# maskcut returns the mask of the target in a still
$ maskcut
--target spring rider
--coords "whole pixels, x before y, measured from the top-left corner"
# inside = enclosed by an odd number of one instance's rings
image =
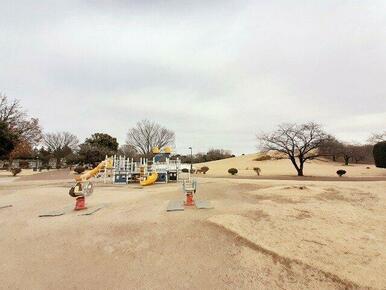
[[[194,195],[196,192],[197,188],[197,184],[196,180],[191,180],[185,181],[184,179],[183,186],[183,191],[186,196],[186,199],[184,203],[185,206],[195,206]]]
[[[69,191],[69,195],[76,198],[76,202],[74,210],[82,210],[87,209],[86,205],[85,198],[93,193],[93,183],[89,180],[94,177],[104,168],[110,166],[112,161],[108,159],[101,162],[98,166],[91,170],[75,178],[76,182],[75,186],[71,187]]]

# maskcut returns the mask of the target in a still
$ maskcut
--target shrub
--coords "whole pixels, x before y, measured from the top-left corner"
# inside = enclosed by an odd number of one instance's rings
[[[266,154],[262,155],[261,155],[254,159],[254,161],[261,161],[270,160],[273,158],[269,155]]]
[[[380,142],[374,145],[373,151],[373,155],[376,167],[382,168],[386,168],[386,141],[382,141],[384,142]]]
[[[259,167],[254,167],[253,169],[259,177],[259,174],[260,176],[261,170]]]
[[[52,170],[52,166],[49,165],[45,168],[49,171],[51,168]]]
[[[25,160],[20,160],[19,164],[20,168],[25,169],[29,169],[29,162]]]
[[[202,166],[204,167],[201,167],[201,171],[203,174],[207,174],[206,173],[209,169],[210,168],[206,166]]]
[[[77,174],[81,174],[82,173],[86,170],[85,167],[81,166],[78,166],[74,168],[74,170]]]
[[[235,168],[230,168],[229,170],[228,168],[228,173],[232,175],[234,175],[238,173],[238,170]]]
[[[346,174],[346,171],[341,169],[336,172],[339,177],[341,177]]]
[[[189,173],[189,169],[185,168],[184,167],[181,171],[185,173]]]
[[[15,176],[21,172],[23,170],[20,168],[13,168],[12,167],[11,172],[13,175],[14,176]]]

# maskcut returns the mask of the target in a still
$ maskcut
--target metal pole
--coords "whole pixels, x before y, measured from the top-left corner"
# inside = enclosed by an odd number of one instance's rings
[[[190,165],[191,165],[190,168],[191,173],[193,169],[192,162],[192,147],[189,147],[189,148],[191,152]]]

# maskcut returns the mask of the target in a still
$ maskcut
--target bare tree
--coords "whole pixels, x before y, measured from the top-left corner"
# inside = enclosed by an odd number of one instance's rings
[[[10,154],[9,158],[11,159],[9,160],[18,159],[26,159],[33,158],[33,149],[30,143],[23,140],[20,140],[16,145],[14,149]]]
[[[369,139],[368,140],[368,141],[370,144],[374,144],[380,142],[386,141],[386,131],[385,131],[381,133],[373,133]]]
[[[372,149],[373,147],[372,145],[368,145],[354,144],[353,149],[353,157],[352,157],[356,164],[366,161],[371,153],[372,153]]]
[[[53,156],[57,159],[57,163],[59,164],[61,158],[63,158],[71,153],[78,148],[79,141],[77,137],[71,133],[67,132],[59,132],[55,133],[48,133],[44,135],[43,140],[44,144],[48,150],[48,151],[52,152]]]
[[[346,143],[345,145],[344,143],[341,149],[340,153],[342,156],[344,160],[346,166],[348,166],[351,160],[354,158],[355,146],[351,144]]]
[[[36,118],[29,118],[27,114],[20,105],[19,101],[15,99],[10,101],[6,95],[0,93],[0,120],[8,125],[9,129],[17,135],[17,137],[25,141],[26,141],[32,145],[36,145],[41,139],[42,135],[42,130],[39,124],[39,120]]]
[[[55,133],[48,133],[44,135],[44,144],[46,145],[47,149],[53,152],[57,150],[60,150],[66,147],[70,148],[72,150],[76,150],[78,147],[79,141],[77,137],[73,134],[68,132],[59,132]]]
[[[339,155],[341,155],[344,144],[337,140],[334,136],[330,135],[329,135],[319,148],[319,152],[320,156],[328,157],[332,157],[332,161],[336,162]]]
[[[363,145],[359,144],[344,144],[342,148],[340,153],[344,159],[345,165],[349,165],[350,162],[356,162],[354,163],[365,162],[369,162],[369,163],[373,162],[373,158],[372,153],[373,145],[367,144]]]
[[[125,145],[120,146],[118,150],[118,154],[124,156],[131,158],[136,158],[138,154],[138,153],[135,147],[134,146],[125,144]]]
[[[175,140],[175,133],[160,125],[158,123],[147,120],[142,120],[136,124],[136,126],[130,129],[127,134],[127,139],[126,144],[134,147],[140,153],[146,156],[150,155],[153,147],[157,147],[161,148],[168,145],[173,145]]]
[[[286,154],[296,169],[298,176],[303,176],[304,163],[308,160],[320,156],[320,155],[317,149],[327,140],[328,136],[322,129],[320,125],[312,122],[304,124],[286,124],[280,125],[276,131],[266,134],[262,134],[257,137],[260,142],[260,146],[266,151],[273,150]]]

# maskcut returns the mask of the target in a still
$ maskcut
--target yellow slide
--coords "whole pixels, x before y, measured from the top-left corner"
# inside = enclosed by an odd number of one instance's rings
[[[91,178],[96,176],[99,172],[102,169],[109,165],[112,161],[110,161],[109,159],[101,162],[98,166],[91,170],[79,176],[75,177],[76,181],[80,182],[83,181],[89,180]]]
[[[152,185],[157,181],[158,177],[158,173],[157,172],[153,172],[144,180],[140,181],[140,184],[143,186]]]

